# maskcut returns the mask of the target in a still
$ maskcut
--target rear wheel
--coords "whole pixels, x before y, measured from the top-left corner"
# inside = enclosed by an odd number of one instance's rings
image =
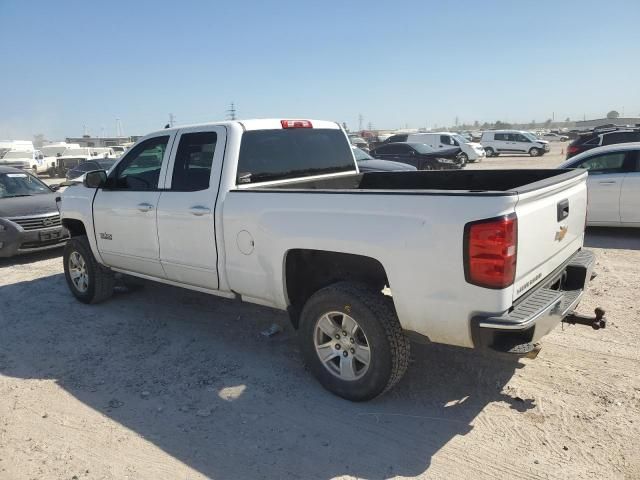
[[[529,151],[530,156],[533,157],[539,156],[541,154],[539,149],[535,147],[532,147]]]
[[[99,264],[93,255],[86,235],[70,238],[65,247],[63,258],[65,275],[69,288],[75,297],[84,303],[99,303],[111,297],[114,289],[114,273],[109,269]]]
[[[391,301],[381,293],[365,285],[348,282],[339,282],[320,290],[310,297],[303,309],[300,320],[299,338],[302,352],[311,371],[323,386],[334,394],[353,401],[369,400],[387,391],[399,381],[407,369],[409,356],[409,343],[401,328]]]

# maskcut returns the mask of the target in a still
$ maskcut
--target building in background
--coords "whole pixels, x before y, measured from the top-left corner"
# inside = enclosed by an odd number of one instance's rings
[[[599,127],[612,125],[623,126],[635,126],[640,125],[640,117],[619,117],[617,118],[605,118],[581,121],[575,121],[575,128],[579,130],[584,130]]]

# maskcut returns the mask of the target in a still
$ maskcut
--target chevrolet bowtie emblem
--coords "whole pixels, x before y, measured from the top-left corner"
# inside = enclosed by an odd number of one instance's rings
[[[561,226],[559,232],[558,230],[555,234],[555,240],[560,241],[562,241],[566,235],[568,230],[568,227],[566,226]]]

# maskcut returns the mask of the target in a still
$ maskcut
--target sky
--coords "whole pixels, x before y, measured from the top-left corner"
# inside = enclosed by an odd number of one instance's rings
[[[407,0],[401,2],[341,0],[255,1],[72,1],[0,0],[0,139],[29,139],[40,132],[53,141],[84,134],[115,135],[117,118],[125,135],[141,135],[164,127],[171,112],[177,125],[224,120],[231,101],[235,102],[238,118],[314,118],[346,122],[351,129],[359,128],[359,114],[376,128],[434,127],[474,121],[541,122],[553,116],[558,120],[602,117],[612,108],[627,116],[640,116],[640,0],[594,1],[525,1],[459,0],[455,2]]]

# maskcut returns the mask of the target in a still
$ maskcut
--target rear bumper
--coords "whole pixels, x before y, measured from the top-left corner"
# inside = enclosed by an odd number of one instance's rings
[[[572,313],[577,306],[592,275],[596,257],[592,252],[583,249],[577,252],[559,269],[554,272],[523,299],[517,302],[511,310],[501,315],[483,315],[474,317],[471,322],[471,329],[474,347],[479,348],[489,348],[500,351],[509,351],[516,345],[535,343],[552,330],[568,315]]]

